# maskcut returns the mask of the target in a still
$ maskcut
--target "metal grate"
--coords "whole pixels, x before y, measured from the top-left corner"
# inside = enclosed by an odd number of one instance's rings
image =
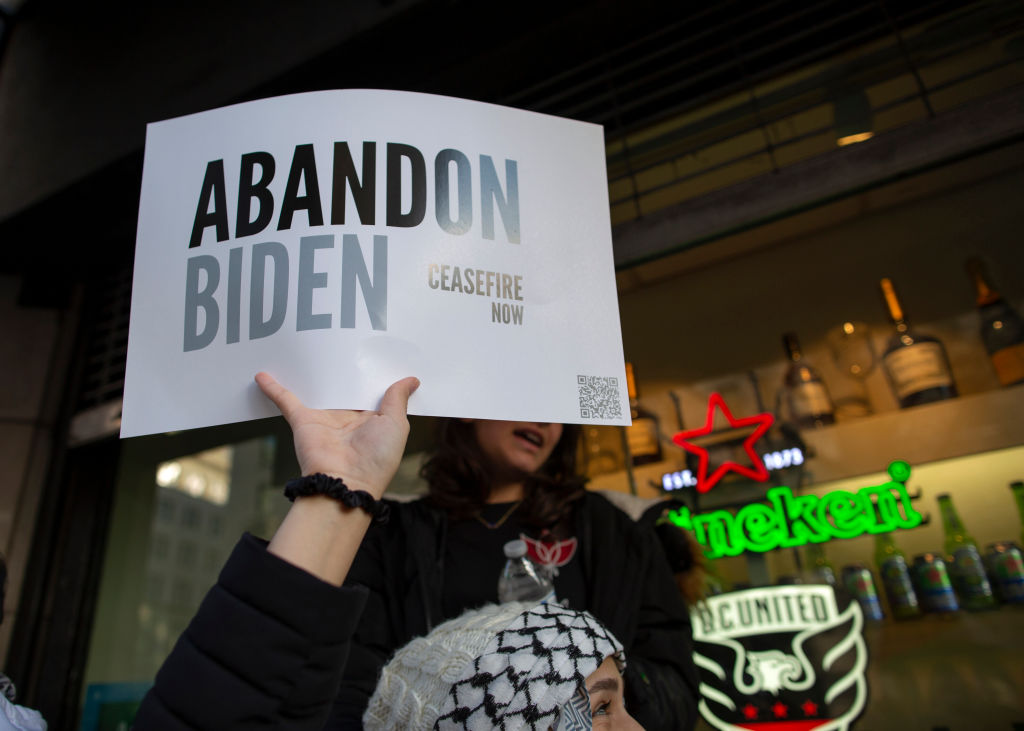
[[[83,378],[75,412],[81,412],[119,400],[123,394],[131,301],[132,268],[130,263],[123,267],[109,270],[91,292],[89,332],[84,358]]]
[[[1024,18],[1024,4],[1009,0],[978,2],[887,0],[854,4],[834,1],[775,0],[759,4],[718,2],[502,99],[502,103],[605,124],[613,224],[621,223],[836,148],[836,103],[849,94],[866,95],[874,134],[939,114],[944,110],[1023,82],[1020,47]]]

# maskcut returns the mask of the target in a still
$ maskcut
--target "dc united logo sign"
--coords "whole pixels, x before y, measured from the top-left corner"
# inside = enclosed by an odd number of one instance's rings
[[[692,610],[696,661],[701,673],[700,713],[709,724],[724,731],[846,731],[864,709],[867,693],[865,674],[867,655],[862,633],[863,617],[857,601],[849,601],[841,610],[833,588],[822,586],[776,586],[729,593],[709,598],[703,605]]]

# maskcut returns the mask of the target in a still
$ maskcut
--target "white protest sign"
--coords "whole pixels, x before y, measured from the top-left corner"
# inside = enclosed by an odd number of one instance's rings
[[[356,90],[309,93],[251,102],[148,125],[140,205],[121,436],[125,437],[275,416],[276,408],[257,390],[252,375],[264,369],[312,407],[374,409],[388,384],[413,374],[423,382],[409,405],[412,414],[577,423],[626,424],[629,416],[611,243],[603,133],[599,126],[466,100],[403,92]]]

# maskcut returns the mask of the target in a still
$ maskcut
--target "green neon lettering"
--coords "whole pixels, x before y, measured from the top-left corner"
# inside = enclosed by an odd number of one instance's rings
[[[736,556],[742,554],[745,547],[741,537],[735,535],[732,526],[734,520],[732,515],[723,509],[709,513],[698,515],[693,518],[694,529],[697,540],[701,543],[711,548],[711,552],[707,554],[709,558],[717,558],[723,556]]]
[[[863,488],[858,491],[858,495],[862,500],[874,521],[868,526],[867,532],[874,534],[892,531],[899,527],[893,517],[898,515],[895,498],[887,487],[895,483],[888,483],[881,485]]]
[[[913,507],[904,483],[890,482],[871,488],[865,488],[878,496],[878,509],[883,522],[896,528],[910,529],[918,526],[923,521],[922,517]]]
[[[810,495],[794,497],[789,487],[780,487],[771,489],[770,494],[778,490],[784,505],[784,513],[789,522],[791,537],[784,545],[789,546],[796,546],[827,541],[829,536],[821,520],[817,517],[815,509],[819,501],[818,496]]]
[[[867,527],[868,522],[863,512],[861,502],[855,494],[841,490],[837,490],[824,495],[820,500],[817,512],[823,523],[834,537],[841,538],[852,538],[863,534]]]
[[[898,460],[893,462],[888,466],[887,470],[892,480],[899,483],[905,483],[909,480],[911,469],[910,464],[902,460]]]
[[[723,509],[693,516],[688,508],[679,508],[668,513],[668,519],[677,526],[693,531],[698,542],[705,546],[707,557],[736,556],[748,551],[764,552],[779,548],[825,542],[832,538],[849,539],[865,534],[918,527],[922,522],[922,517],[913,507],[904,483],[910,474],[910,467],[906,462],[898,461],[891,464],[888,471],[893,479],[880,485],[864,487],[854,493],[838,490],[820,497],[813,495],[794,496],[790,487],[780,486],[769,489],[767,495],[768,504],[752,503],[741,508],[735,516]]]
[[[684,507],[669,511],[667,515],[668,520],[677,526],[691,531],[693,528],[691,516],[689,509]]]
[[[737,514],[732,527],[732,532],[734,544],[743,546],[748,550],[762,552],[771,550],[779,546],[782,538],[781,526],[775,511],[767,505],[755,503],[743,507]]]

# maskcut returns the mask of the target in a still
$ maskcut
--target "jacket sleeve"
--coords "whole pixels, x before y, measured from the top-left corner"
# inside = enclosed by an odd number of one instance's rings
[[[218,579],[157,674],[154,686],[142,701],[133,729],[169,731],[239,729],[321,729],[336,693],[347,657],[350,639],[365,604],[365,590],[334,587],[268,552],[265,542],[246,533],[238,543]]]
[[[374,691],[382,669],[399,643],[393,632],[391,620],[395,599],[386,588],[389,566],[385,554],[389,542],[387,528],[374,525],[364,540],[346,580],[346,585],[358,586],[367,592],[366,606],[358,626],[354,629],[349,658],[344,671],[340,689],[331,709],[327,728],[333,731],[346,731],[350,729],[362,729],[362,716]],[[392,522],[396,521],[396,513],[392,511]]]

